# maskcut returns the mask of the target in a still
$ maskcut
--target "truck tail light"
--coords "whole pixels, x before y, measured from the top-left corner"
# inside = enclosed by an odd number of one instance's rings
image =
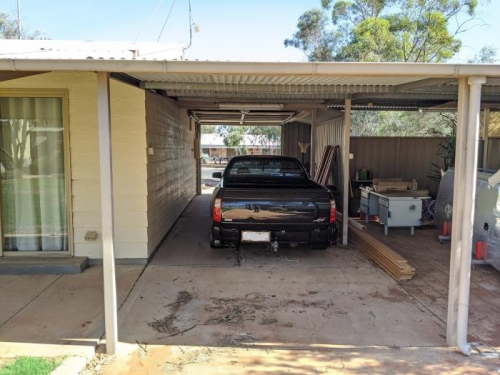
[[[337,213],[335,201],[332,199],[330,199],[330,223],[335,223],[336,221],[336,211]]]
[[[222,199],[220,198],[216,198],[214,202],[213,211],[213,221],[218,222],[220,223],[222,219]]]

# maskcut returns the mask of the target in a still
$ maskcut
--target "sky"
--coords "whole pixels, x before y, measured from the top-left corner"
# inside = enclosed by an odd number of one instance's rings
[[[31,30],[40,29],[49,39],[74,40],[155,42],[178,42],[187,47],[190,41],[189,32],[189,0],[19,0],[22,26]],[[320,0],[191,0],[192,20],[199,28],[199,33],[193,30],[192,44],[185,52],[185,58],[189,60],[242,61],[308,61],[303,51],[291,47],[285,48],[283,41],[295,33],[298,17],[307,10],[320,6]],[[461,51],[451,62],[464,63],[487,44],[498,50],[497,56],[500,60],[500,0],[491,0],[490,4],[480,6],[477,11],[479,25],[460,35],[463,45]],[[0,11],[17,14],[17,0],[0,0]]]

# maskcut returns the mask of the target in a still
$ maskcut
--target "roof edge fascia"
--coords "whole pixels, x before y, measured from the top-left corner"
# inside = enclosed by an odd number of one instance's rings
[[[172,73],[195,74],[215,74],[280,75],[329,76],[403,76],[462,77],[477,76],[500,77],[500,64],[494,64],[401,63],[327,62],[235,62],[168,60],[155,61],[143,60],[98,60],[86,59],[82,60],[74,59],[21,59],[9,58],[0,60],[0,71],[84,71],[130,73]]]

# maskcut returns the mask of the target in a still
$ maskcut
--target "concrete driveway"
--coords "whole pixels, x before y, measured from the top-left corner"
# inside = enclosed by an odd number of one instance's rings
[[[432,301],[419,297],[409,285],[396,282],[353,247],[334,247],[324,251],[312,251],[302,248],[281,248],[277,255],[258,245],[246,245],[237,250],[208,248],[209,194],[194,198],[146,269],[140,266],[117,266],[117,279],[119,306],[119,351],[116,357],[95,356],[85,373],[122,374],[190,374],[333,373],[400,374],[457,373],[492,374],[500,369],[500,360],[475,356],[467,358],[445,347],[445,324],[441,309],[432,309]],[[92,355],[103,330],[102,267],[94,266],[79,275],[51,276],[0,276],[0,356],[29,355]]]
[[[121,310],[119,334],[122,349],[115,361],[99,369],[105,374],[162,374],[167,373],[190,374],[205,374],[316,373],[320,372],[381,374],[390,373],[470,373],[487,374],[500,368],[498,360],[485,361],[478,357],[467,359],[445,347],[445,322],[353,247],[334,247],[324,251],[283,248],[275,255],[259,245],[243,245],[238,252],[230,249],[212,249],[208,248],[209,210],[209,195],[203,195],[196,198],[179,220],[145,271]]]
[[[0,357],[11,357],[23,355],[52,356],[74,355],[92,357],[104,330],[104,306],[102,266],[92,266],[80,274],[64,275],[0,275]],[[144,268],[143,266],[117,266],[117,287],[119,304],[123,303]]]

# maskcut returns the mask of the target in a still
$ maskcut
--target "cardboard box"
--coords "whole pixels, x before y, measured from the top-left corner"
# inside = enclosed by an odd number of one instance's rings
[[[401,178],[389,178],[385,179],[374,179],[373,182],[374,191],[378,192],[397,191],[403,191],[407,190],[408,186],[408,182],[404,181],[403,182]]]

